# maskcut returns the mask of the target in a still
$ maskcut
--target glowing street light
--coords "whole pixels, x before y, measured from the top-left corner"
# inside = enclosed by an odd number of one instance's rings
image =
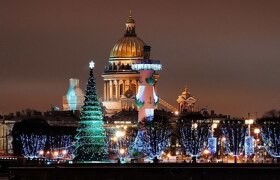
[[[121,148],[119,151],[121,155],[124,155],[125,151],[125,149]]]
[[[247,119],[246,121],[245,119],[245,124],[248,125],[248,136],[250,136],[250,124],[251,126],[254,122],[254,119]]]
[[[260,129],[259,128],[255,128],[254,131],[254,133],[258,135],[260,133]]]
[[[59,154],[59,152],[58,151],[54,151],[53,155],[55,156],[53,157],[57,157]]]
[[[115,135],[117,138],[122,137],[126,136],[125,135],[125,132],[123,131],[116,131]]]
[[[65,155],[67,154],[67,151],[66,150],[62,150],[62,154]]]
[[[218,125],[219,124],[214,123],[213,125],[212,123],[212,129],[216,129]]]
[[[111,138],[112,140],[112,141],[116,142],[117,141],[117,137],[115,136]]]
[[[206,155],[210,154],[210,151],[207,149],[206,148],[203,152],[204,155]]]
[[[192,128],[197,129],[198,125],[197,123],[193,123],[192,126]]]
[[[44,151],[42,150],[40,150],[39,153],[40,156],[44,155]]]

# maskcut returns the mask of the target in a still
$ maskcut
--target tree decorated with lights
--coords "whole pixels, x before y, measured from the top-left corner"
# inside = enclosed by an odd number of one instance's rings
[[[263,116],[263,117],[258,120],[258,124],[262,125],[261,126],[261,135],[264,146],[269,155],[270,155],[275,158],[277,158],[277,161],[280,162],[280,110],[274,110],[276,109],[266,112]]]
[[[39,151],[43,149],[44,149],[47,139],[47,134],[50,127],[46,120],[38,118],[28,118],[16,123],[15,124],[12,131],[13,140],[12,144],[13,144],[14,155],[22,155],[25,157],[35,157],[37,156]]]
[[[238,120],[234,119],[236,120],[228,120],[221,122],[221,128],[222,136],[226,138],[225,145],[226,153],[234,156],[235,163],[237,163],[237,157],[243,154],[244,148],[245,138],[247,129],[244,125],[244,120]]]
[[[182,119],[179,121],[180,141],[186,154],[190,155],[193,157],[199,157],[203,150],[207,148],[208,139],[210,136],[210,124],[203,119],[198,120],[192,119]]]
[[[142,152],[149,157],[154,158],[152,157],[158,156],[164,151],[165,151],[171,139],[172,129],[171,125],[166,116],[160,116],[159,114],[155,114],[153,121],[150,121],[146,119],[138,125],[143,127],[141,128],[145,128],[146,137],[143,140],[143,150]]]
[[[89,65],[90,69],[90,76],[89,76],[86,90],[85,95],[84,105],[82,108],[79,124],[77,130],[77,134],[75,138],[76,139],[75,148],[74,155],[75,153],[75,161],[79,162],[96,161],[100,161],[104,159],[106,154],[106,140],[105,130],[103,126],[103,119],[102,110],[98,99],[95,79],[93,73],[94,62],[92,60]]]

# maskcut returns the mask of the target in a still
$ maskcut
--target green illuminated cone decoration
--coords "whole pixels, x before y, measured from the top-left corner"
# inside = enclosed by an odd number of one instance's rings
[[[103,117],[101,108],[100,103],[98,99],[95,79],[93,75],[93,70],[94,64],[91,60],[90,65],[90,77],[89,75],[85,96],[84,105],[82,108],[79,124],[77,130],[77,134],[75,138],[76,141],[74,155],[75,153],[75,161],[79,162],[98,161],[102,161],[106,155],[106,151],[105,130],[103,126]]]

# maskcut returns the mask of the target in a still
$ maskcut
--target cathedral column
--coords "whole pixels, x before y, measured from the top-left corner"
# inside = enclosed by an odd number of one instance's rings
[[[129,83],[129,89],[131,89],[131,84],[132,80],[130,78]]]
[[[104,83],[104,87],[103,96],[105,102],[107,100],[106,96],[107,86],[106,85],[107,81],[105,81]]]
[[[109,98],[111,101],[113,98],[113,83],[111,79],[109,82],[109,87],[110,91],[109,89],[110,93]]]
[[[107,81],[107,101],[111,100],[110,99],[110,87],[109,82],[111,81]]]
[[[120,93],[119,90],[120,89],[119,84],[119,80],[115,80],[117,81],[116,84],[116,100],[119,100]]]
[[[126,91],[126,80],[123,80],[123,95]]]

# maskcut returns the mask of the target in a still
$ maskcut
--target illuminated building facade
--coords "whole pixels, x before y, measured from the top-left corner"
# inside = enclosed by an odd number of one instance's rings
[[[103,104],[106,108],[106,114],[111,115],[116,113],[122,110],[136,109],[135,102],[134,104],[136,94],[138,90],[139,85],[139,81],[140,75],[138,71],[132,70],[131,65],[140,62],[143,58],[143,48],[145,44],[139,37],[138,39],[135,29],[135,21],[130,15],[126,23],[126,30],[124,36],[115,44],[110,53],[109,61],[109,65],[105,67],[104,72],[102,76],[104,80],[104,91]]]

